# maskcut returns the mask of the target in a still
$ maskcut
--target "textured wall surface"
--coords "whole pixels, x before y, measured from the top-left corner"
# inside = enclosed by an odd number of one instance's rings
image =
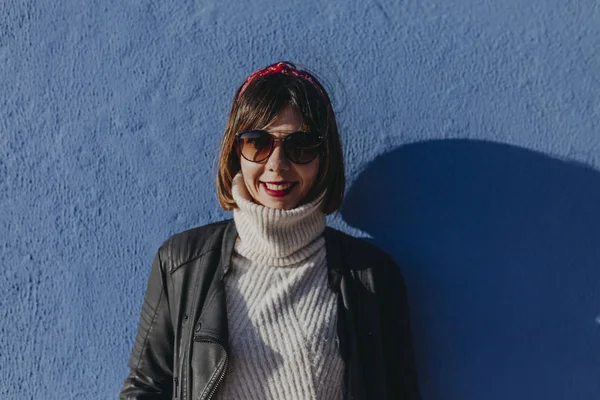
[[[114,399],[128,371],[126,364],[132,346],[151,259],[158,246],[172,233],[230,216],[219,209],[214,189],[215,155],[235,88],[255,69],[281,59],[296,61],[316,72],[330,89],[338,115],[347,163],[348,188],[346,205],[329,223],[352,234],[364,236],[393,255],[400,265],[408,283],[420,377],[425,400],[600,399],[600,8],[596,0],[377,0],[229,1],[3,0],[0,4],[0,395],[1,399]]]

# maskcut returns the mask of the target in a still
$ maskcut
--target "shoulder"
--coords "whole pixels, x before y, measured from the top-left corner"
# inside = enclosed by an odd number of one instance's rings
[[[404,279],[397,263],[391,256],[373,244],[363,239],[357,238],[332,228],[327,227],[326,233],[327,249],[337,254],[328,254],[328,260],[354,275],[365,284],[370,287],[374,285],[379,286],[404,287]]]
[[[373,244],[361,238],[357,238],[333,228],[328,227],[326,231],[326,240],[333,242],[333,247],[338,249],[342,254],[344,259],[347,260],[362,262],[372,262],[375,264],[395,264],[392,258],[385,252]]]
[[[225,230],[232,220],[223,220],[187,230],[173,235],[166,240],[161,246],[159,250],[160,258],[166,263],[168,271],[172,271],[180,266],[209,252],[220,249],[222,245],[222,241]]]

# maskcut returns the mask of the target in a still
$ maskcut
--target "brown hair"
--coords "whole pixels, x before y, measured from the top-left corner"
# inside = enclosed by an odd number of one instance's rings
[[[301,114],[306,129],[324,134],[326,138],[323,152],[320,157],[319,171],[315,184],[303,202],[308,202],[327,189],[326,196],[323,203],[323,211],[328,215],[339,209],[342,203],[345,187],[343,156],[337,125],[330,99],[323,87],[313,75],[305,71],[315,82],[311,82],[301,77],[280,73],[269,74],[248,82],[240,95],[241,87],[237,90],[231,108],[224,136],[222,140],[218,164],[217,191],[219,203],[226,210],[231,210],[237,207],[232,195],[232,179],[240,170],[240,159],[236,148],[235,135],[239,131],[265,126],[272,122],[280,112],[289,106]],[[295,64],[287,63],[289,67],[296,69]],[[313,85],[318,85],[319,89]]]

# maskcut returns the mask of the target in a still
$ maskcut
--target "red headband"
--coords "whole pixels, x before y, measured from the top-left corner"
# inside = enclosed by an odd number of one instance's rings
[[[239,99],[245,90],[249,83],[257,79],[271,74],[278,73],[284,74],[289,76],[293,76],[301,78],[307,81],[312,84],[323,97],[325,97],[323,91],[314,79],[307,73],[303,71],[298,70],[294,67],[288,64],[283,62],[278,63],[257,71],[251,74],[247,79],[243,85],[239,93],[238,98]]]

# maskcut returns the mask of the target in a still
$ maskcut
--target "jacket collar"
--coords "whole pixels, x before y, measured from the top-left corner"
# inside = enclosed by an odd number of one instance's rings
[[[231,260],[234,246],[238,235],[234,220],[230,220],[227,225],[225,229],[222,241],[222,245],[220,262],[221,270],[221,280],[228,273],[231,266]]]
[[[327,227],[324,234],[326,243],[326,254],[328,270],[328,282],[331,290],[337,293],[340,289],[340,284],[343,274],[340,240],[339,232],[334,229]]]

